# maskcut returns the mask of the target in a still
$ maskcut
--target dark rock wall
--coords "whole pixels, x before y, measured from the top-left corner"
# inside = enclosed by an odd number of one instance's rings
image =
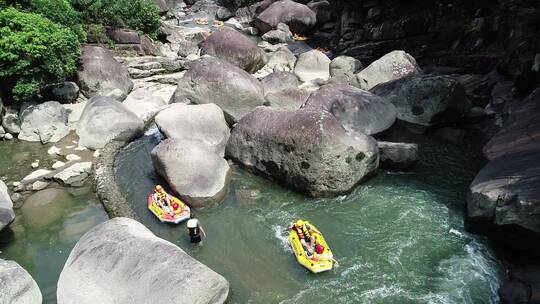
[[[320,24],[313,37],[321,44],[328,43],[339,53],[356,57],[366,64],[392,50],[402,49],[410,53],[423,64],[435,64],[462,67],[475,72],[487,72],[496,67],[512,76],[516,76],[531,67],[535,54],[540,52],[540,3],[535,0],[501,0],[497,1],[475,0],[470,1],[464,0],[441,1],[419,0],[404,1],[396,0],[329,0],[332,13],[331,20],[324,24]]]

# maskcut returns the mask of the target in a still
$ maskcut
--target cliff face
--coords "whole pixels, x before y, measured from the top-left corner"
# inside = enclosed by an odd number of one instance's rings
[[[327,7],[318,13],[319,21],[318,28],[314,34],[314,41],[332,46],[338,53],[356,57],[364,62],[368,63],[392,50],[402,49],[410,53],[422,63],[462,67],[474,72],[488,72],[496,67],[512,76],[517,76],[523,71],[531,68],[535,54],[540,52],[540,6],[536,0],[475,0],[471,1],[463,0],[442,1],[422,0],[403,1],[397,0],[317,0],[310,2],[329,2]],[[330,10],[330,16],[324,16]]]

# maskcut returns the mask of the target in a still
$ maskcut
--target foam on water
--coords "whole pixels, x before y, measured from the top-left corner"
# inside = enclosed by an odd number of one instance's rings
[[[485,241],[464,232],[462,208],[463,191],[473,174],[463,165],[475,159],[445,146],[440,148],[429,146],[424,151],[428,160],[419,164],[419,172],[396,174],[382,171],[373,179],[350,194],[332,199],[313,199],[298,194],[234,167],[229,192],[224,202],[218,207],[194,211],[195,216],[200,219],[209,235],[203,248],[192,248],[187,240],[184,229],[162,225],[151,216],[144,206],[144,199],[158,178],[152,168],[149,152],[157,142],[155,137],[130,145],[119,158],[117,166],[121,187],[143,222],[157,234],[179,245],[189,253],[228,279],[231,285],[233,303],[475,303],[493,303],[497,301],[496,291],[501,275],[501,268]],[[323,232],[341,266],[329,272],[315,275],[298,265],[288,243],[287,225],[299,219],[309,220]],[[438,157],[436,153],[443,153],[445,157]],[[435,162],[439,158],[448,163]]]

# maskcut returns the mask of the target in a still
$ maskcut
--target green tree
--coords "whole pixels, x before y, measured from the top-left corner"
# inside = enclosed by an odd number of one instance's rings
[[[18,101],[29,99],[37,93],[47,83],[65,80],[76,71],[76,62],[80,54],[80,46],[79,37],[69,28],[55,23],[39,14],[22,12],[15,8],[9,7],[0,10],[0,73],[1,93],[4,97]]]
[[[85,23],[89,25],[93,25],[100,24],[105,26],[122,27],[126,27],[144,32],[151,35],[155,35],[160,25],[159,9],[152,0],[72,0],[73,6],[81,13]]]

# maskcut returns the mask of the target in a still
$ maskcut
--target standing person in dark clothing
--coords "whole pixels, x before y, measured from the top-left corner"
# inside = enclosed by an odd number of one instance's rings
[[[206,234],[203,228],[198,219],[189,219],[187,223],[188,232],[190,237],[191,243],[197,244],[201,244],[202,246],[202,238],[206,238]]]

